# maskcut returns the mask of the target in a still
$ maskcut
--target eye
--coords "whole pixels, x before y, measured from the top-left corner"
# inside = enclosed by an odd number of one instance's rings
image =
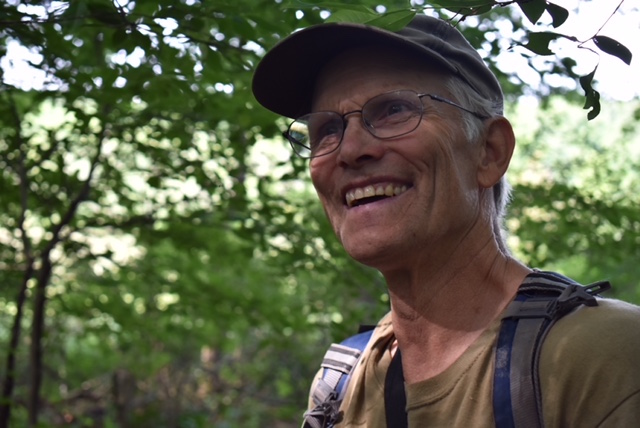
[[[339,121],[333,120],[329,120],[325,121],[319,122],[309,124],[309,133],[312,141],[317,140],[321,140],[335,135],[340,133],[342,127]]]
[[[336,114],[322,113],[322,116],[312,117],[308,124],[311,149],[313,150],[335,144],[339,142],[342,136],[343,128],[342,118]]]
[[[413,112],[413,106],[409,103],[405,101],[401,100],[397,100],[390,102],[387,106],[387,116],[391,116],[399,114],[403,114],[407,112]]]
[[[366,113],[367,121],[374,126],[381,126],[399,123],[406,121],[418,114],[419,114],[419,107],[418,107],[410,101],[399,98],[383,100],[381,100],[369,106]]]

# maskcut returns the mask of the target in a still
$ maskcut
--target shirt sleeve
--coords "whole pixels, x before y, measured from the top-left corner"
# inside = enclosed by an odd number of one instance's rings
[[[622,403],[608,414],[602,422],[597,425],[598,428],[614,428],[625,427],[640,426],[640,390],[633,392],[629,397],[624,399]]]
[[[565,427],[569,426],[602,427],[640,426],[640,330],[640,307],[612,299],[600,299],[598,307],[582,307],[558,321],[551,330],[543,345],[540,363],[540,376],[543,406],[542,411],[547,427]]]

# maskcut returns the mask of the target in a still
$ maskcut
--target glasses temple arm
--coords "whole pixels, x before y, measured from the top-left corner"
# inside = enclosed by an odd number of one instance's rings
[[[426,96],[435,101],[441,102],[455,107],[460,109],[473,115],[480,119],[484,120],[489,118],[489,116],[478,113],[474,111],[468,109],[452,101],[434,94],[420,94],[420,97]]]

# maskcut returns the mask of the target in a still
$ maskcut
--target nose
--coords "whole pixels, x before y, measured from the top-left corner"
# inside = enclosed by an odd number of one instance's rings
[[[366,163],[380,158],[384,154],[385,148],[383,142],[374,136],[367,130],[360,114],[345,116],[345,127],[342,141],[338,150],[337,160],[342,166],[355,167],[359,167]]]

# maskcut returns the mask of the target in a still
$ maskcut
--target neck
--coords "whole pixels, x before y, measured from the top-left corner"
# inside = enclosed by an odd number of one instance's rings
[[[415,264],[413,269],[385,273],[390,293],[393,325],[396,338],[403,355],[403,366],[406,382],[412,383],[432,377],[448,368],[496,318],[513,298],[520,284],[530,270],[502,251],[492,237],[477,248],[464,248],[460,246],[443,260],[431,257],[432,261]]]

